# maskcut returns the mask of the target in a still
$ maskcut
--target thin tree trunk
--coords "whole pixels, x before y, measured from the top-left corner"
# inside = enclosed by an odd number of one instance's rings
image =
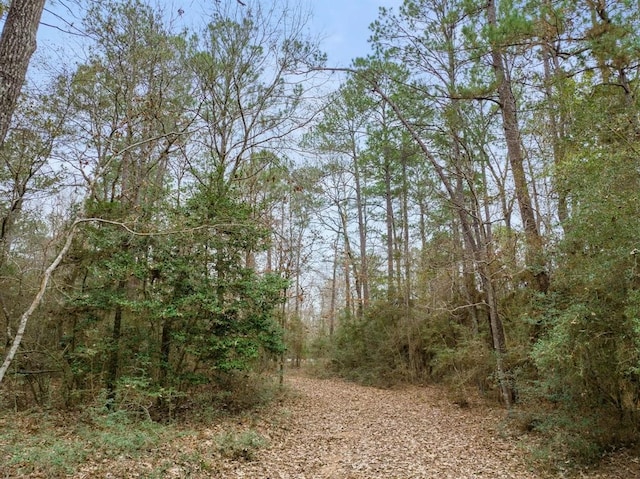
[[[282,303],[280,323],[283,333],[284,333],[286,328],[287,306],[288,288],[284,288],[283,294],[285,299]],[[284,385],[285,354],[285,352],[283,349],[279,356],[279,365],[278,370],[279,386],[282,388]]]
[[[428,243],[427,238],[426,225],[426,221],[425,219],[428,215],[427,207],[425,198],[421,196],[418,200],[419,214],[419,219],[418,224],[419,228],[420,244],[421,251],[426,251]]]
[[[394,237],[394,218],[391,185],[390,161],[387,154],[385,154],[385,168],[384,172],[385,190],[385,213],[386,231],[387,267],[387,288],[388,286],[387,297],[390,300],[394,300],[396,295],[395,288],[395,273],[394,262],[395,258]]]
[[[367,248],[367,236],[365,216],[363,198],[361,185],[360,170],[358,163],[358,157],[355,148],[355,141],[353,141],[354,149],[352,152],[353,162],[353,169],[355,188],[359,239],[360,261],[360,275],[361,299],[358,308],[358,316],[362,317],[364,311],[368,305],[369,301],[368,267]]]
[[[345,249],[343,256],[343,264],[345,293],[345,315],[347,320],[351,319],[353,308],[352,302],[351,283],[351,274],[349,264],[350,263],[346,249],[346,244]]]
[[[173,330],[173,318],[166,318],[163,323],[162,328],[160,350],[159,378],[157,383],[162,387],[166,387],[168,384],[168,379],[170,366],[171,354],[170,356]],[[158,402],[162,402],[160,396]]]
[[[362,303],[362,293],[361,289],[360,276],[356,262],[354,260],[350,239],[348,233],[348,224],[346,212],[337,204],[341,220],[341,227],[344,239],[345,261],[345,275],[346,293],[347,297],[346,301],[348,314],[351,315],[352,309],[352,305],[350,289],[350,271],[352,268],[354,277],[356,294],[358,304],[355,312],[360,316],[360,311]]]
[[[564,109],[563,106],[554,106],[553,83],[557,78],[559,65],[557,58],[553,54],[550,46],[545,45],[543,49],[543,61],[545,81],[545,92],[547,99],[547,107],[553,156],[554,164],[556,171],[556,178],[559,174],[558,169],[563,162],[564,156],[561,140],[564,136],[564,132],[566,121],[563,113]],[[555,187],[558,196],[557,209],[558,218],[560,225],[565,233],[569,216],[567,199],[568,195],[567,189],[563,186],[561,181],[556,180]],[[555,75],[552,71],[552,61],[554,67]]]
[[[120,354],[120,342],[122,327],[123,308],[121,304],[116,304],[114,311],[114,316],[111,337],[109,343],[109,355],[107,365],[106,378],[105,383],[107,395],[107,407],[113,410],[116,394]],[[121,297],[126,293],[126,280],[119,280],[116,296]]]
[[[412,288],[411,271],[411,266],[412,264],[411,257],[409,223],[409,191],[407,165],[407,154],[403,154],[402,161],[402,212],[403,234],[403,246],[402,255],[404,259],[404,271],[405,275],[404,292],[404,303],[407,308],[410,308],[411,300],[410,302]]]
[[[0,267],[4,267],[11,249],[13,229],[17,219],[22,210],[24,199],[27,192],[27,188],[25,184],[18,187],[14,184],[14,197],[6,212],[0,221]]]
[[[482,233],[483,257],[485,261],[483,265],[484,274],[487,278],[485,285],[487,301],[489,305],[489,315],[494,351],[496,355],[496,370],[498,377],[498,382],[503,400],[507,407],[511,407],[513,402],[515,392],[509,378],[507,377],[503,358],[507,351],[504,327],[498,311],[498,306],[497,295],[493,279],[495,270],[495,261],[494,246],[492,231],[492,224],[489,209],[490,200],[488,196],[488,191],[484,188],[484,217],[481,229]],[[487,184],[486,168],[482,166],[482,175],[483,183]],[[483,213],[479,208],[478,217]]]
[[[332,272],[331,291],[330,297],[329,318],[329,337],[333,337],[335,328],[336,305],[337,295],[337,281],[338,259],[338,250],[340,234],[338,230],[334,244]]]
[[[479,334],[479,325],[480,323],[478,311],[480,300],[476,280],[474,268],[477,256],[474,250],[477,242],[466,239],[464,229],[459,224],[455,224],[453,230],[457,238],[456,242],[461,245],[462,255],[462,268],[464,295],[467,299],[467,302],[469,306],[471,323],[474,334]],[[459,199],[464,196],[462,177],[458,174],[456,184],[456,193]],[[462,239],[459,238],[461,229]]]
[[[5,348],[9,348],[13,339],[13,336],[11,326],[11,316],[8,310],[4,301],[3,295],[0,292],[0,310],[2,311],[2,315],[5,321],[5,330],[6,334],[5,343]]]
[[[504,356],[506,353],[506,339],[504,333],[504,328],[498,312],[497,300],[493,282],[491,280],[490,273],[486,265],[481,265],[479,271],[482,283],[485,290],[488,306],[492,340],[494,352],[496,357],[496,371],[500,390],[503,401],[506,407],[510,408],[512,405],[514,392],[506,374],[504,363]]]

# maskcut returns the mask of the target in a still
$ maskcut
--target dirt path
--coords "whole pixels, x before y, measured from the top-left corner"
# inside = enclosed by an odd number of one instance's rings
[[[261,431],[267,436],[271,434],[271,447],[260,452],[254,462],[234,464],[223,468],[221,477],[287,479],[362,479],[385,478],[455,479],[506,478],[520,479],[543,478],[541,474],[532,472],[527,465],[524,449],[505,427],[504,409],[477,403],[462,409],[447,399],[441,389],[415,387],[398,390],[380,390],[333,379],[321,380],[297,376],[288,378],[288,384],[297,394],[296,399],[284,407],[287,418],[283,423],[283,430],[274,433],[273,425]],[[589,479],[621,479],[640,478],[640,466],[637,458],[619,455],[608,460],[596,471],[576,473],[574,477]]]
[[[89,467],[76,473],[74,477],[250,478],[289,479],[411,479],[470,479],[491,478],[535,479],[544,477],[530,470],[526,463],[524,450],[504,426],[505,410],[476,402],[465,408],[460,408],[447,399],[442,389],[410,387],[397,390],[380,390],[333,379],[323,380],[291,375],[286,382],[292,390],[291,395],[261,416],[252,415],[215,425],[203,425],[196,436],[183,437],[142,459],[124,459],[99,468]],[[268,440],[268,446],[256,450],[251,461],[223,458],[216,451],[217,437],[231,429],[237,432],[248,431],[259,434]],[[580,478],[625,479],[640,477],[640,469],[637,459],[619,455],[610,460],[596,471],[575,475]]]
[[[260,453],[256,461],[225,470],[225,477],[308,478],[493,478],[513,478],[524,479],[536,477],[519,458],[522,454],[511,440],[503,437],[498,429],[502,411],[482,409],[483,416],[473,407],[462,409],[445,400],[438,391],[426,388],[414,388],[398,390],[383,390],[365,387],[337,380],[320,380],[301,377],[289,378],[289,385],[300,394],[290,407],[291,421],[287,421],[289,429],[280,437],[274,437],[272,447]]]

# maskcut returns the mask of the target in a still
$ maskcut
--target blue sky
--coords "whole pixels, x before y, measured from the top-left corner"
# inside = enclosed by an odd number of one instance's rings
[[[370,35],[368,27],[377,17],[380,6],[397,8],[403,0],[327,0],[321,1],[317,0],[310,3],[314,13],[313,26],[317,32],[326,36],[323,42],[324,49],[328,54],[330,64],[338,66],[347,66],[353,58],[366,55],[369,51],[367,41]]]
[[[398,8],[403,0],[306,0],[306,2],[299,2],[309,6],[313,14],[309,27],[313,35],[318,35],[322,40],[322,48],[328,55],[328,64],[332,66],[348,66],[354,57],[363,56],[370,52],[367,42],[370,35],[368,27],[377,18],[379,6]],[[197,18],[196,22],[203,18],[197,13],[204,13],[207,9],[207,3],[217,1],[231,1],[229,0],[150,0],[152,4],[156,2],[162,5],[169,12],[184,10],[186,15],[180,20],[188,22],[187,16],[190,14]],[[39,32],[39,44],[42,48],[41,53],[47,54],[43,50],[51,50],[60,46],[72,48],[79,39],[67,34],[62,34],[55,28],[43,24]],[[80,18],[73,19],[77,10],[73,8],[74,0],[65,0],[64,5],[57,0],[49,0],[46,7],[51,11],[44,13],[43,22],[56,26],[64,26],[63,22],[53,14],[59,15],[68,21],[73,21],[77,26],[80,22]],[[87,0],[79,0],[79,3],[86,5]],[[298,2],[290,0],[294,5]],[[65,3],[70,8],[64,8]],[[260,0],[266,2],[271,0]]]

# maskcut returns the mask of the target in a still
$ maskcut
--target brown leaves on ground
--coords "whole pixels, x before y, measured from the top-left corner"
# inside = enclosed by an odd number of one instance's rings
[[[539,472],[532,471],[520,439],[508,431],[504,409],[473,399],[465,409],[453,404],[442,389],[427,387],[409,387],[391,390],[376,389],[334,379],[324,380],[291,375],[287,380],[291,394],[261,413],[226,419],[218,424],[201,424],[197,430],[134,457],[117,457],[107,460],[86,462],[70,477],[79,478],[161,477],[166,478],[254,478],[287,479],[434,478],[443,479],[502,478],[525,479],[546,477]],[[640,476],[640,464],[631,456],[620,454],[609,459],[596,471],[577,473],[575,477],[622,479]]]
[[[381,390],[336,380],[320,380],[297,377],[290,379],[293,388],[299,392],[298,398],[291,406],[290,430],[276,441],[270,449],[262,452],[258,461],[225,471],[225,477],[316,478],[531,478],[537,477],[528,471],[514,442],[502,436],[498,430],[501,412],[490,409],[459,408],[447,401],[438,390],[414,387],[397,390]]]

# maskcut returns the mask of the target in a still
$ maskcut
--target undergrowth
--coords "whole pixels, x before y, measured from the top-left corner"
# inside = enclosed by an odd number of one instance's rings
[[[111,411],[103,405],[88,406],[81,410],[71,411],[35,410],[18,412],[7,409],[0,411],[0,477],[64,477],[73,473],[86,464],[98,464],[118,458],[133,460],[146,456],[162,457],[171,450],[166,447],[179,438],[197,437],[203,424],[224,423],[227,419],[253,417],[261,407],[273,401],[282,391],[273,380],[260,381],[253,377],[237,375],[227,377],[223,388],[204,389],[189,402],[185,402],[169,421],[165,416],[153,421],[152,414],[141,414],[139,408],[120,402],[121,408]],[[224,432],[215,438],[215,456],[235,460],[252,460],[256,451],[267,445],[267,440],[251,428],[244,432]],[[216,462],[214,457],[206,459],[194,456],[184,460],[190,463],[195,462],[198,470],[205,470],[209,460]],[[151,477],[164,477],[162,471],[167,467],[166,463],[155,464]]]
[[[228,432],[221,435],[216,438],[216,442],[218,451],[222,456],[235,460],[245,460],[249,461],[255,459],[255,453],[260,449],[267,446],[268,442],[264,437],[254,430],[250,430],[239,433]]]
[[[0,421],[0,455],[3,459],[0,473],[7,477],[18,477],[39,475],[43,474],[47,477],[61,477],[74,471],[82,464],[90,459],[94,461],[122,456],[129,457],[138,457],[146,451],[158,446],[177,433],[173,427],[162,425],[146,420],[142,421],[133,419],[127,414],[120,412],[99,415],[93,413],[89,416],[75,413],[27,413],[11,414],[6,412]]]

